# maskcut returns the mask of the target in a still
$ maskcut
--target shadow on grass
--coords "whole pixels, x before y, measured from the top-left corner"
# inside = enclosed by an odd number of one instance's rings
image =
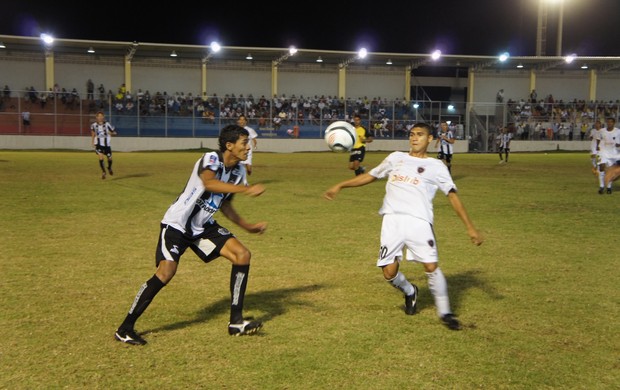
[[[461,298],[466,295],[468,289],[477,289],[483,291],[493,300],[500,300],[504,298],[503,295],[498,292],[496,288],[490,285],[486,279],[482,271],[478,270],[471,270],[446,276],[448,287],[448,293],[450,297],[450,305],[453,311],[457,313],[460,306]],[[418,310],[426,308],[430,308],[435,309],[434,299],[428,289],[420,288],[420,293],[424,298],[418,301]]]
[[[312,285],[304,286],[293,288],[279,289],[246,294],[244,304],[245,308],[264,311],[266,314],[254,319],[264,322],[268,321],[275,317],[284,314],[289,306],[297,304],[302,305],[307,305],[307,302],[296,302],[296,296],[300,293],[314,292],[323,286],[314,284]],[[151,329],[145,330],[141,334],[155,333],[161,331],[168,331],[180,329],[200,323],[204,322],[220,314],[229,313],[230,309],[230,298],[223,298],[207,306],[198,312],[194,318]]]

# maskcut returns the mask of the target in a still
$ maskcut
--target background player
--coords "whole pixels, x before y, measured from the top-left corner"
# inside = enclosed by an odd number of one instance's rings
[[[102,172],[101,176],[102,180],[106,178],[106,171],[104,167],[104,155],[107,159],[107,168],[110,175],[113,175],[112,164],[112,158],[111,137],[117,135],[115,128],[111,123],[105,120],[105,114],[101,111],[96,112],[96,121],[92,123],[90,127],[91,133],[91,142],[98,157],[100,168]]]
[[[459,330],[461,325],[452,312],[450,306],[446,279],[438,265],[437,243],[433,228],[434,219],[432,202],[437,189],[446,194],[451,205],[466,227],[470,240],[476,245],[481,245],[483,241],[481,234],[475,228],[457,194],[457,189],[446,166],[440,161],[428,156],[427,149],[433,139],[431,127],[424,123],[418,123],[412,128],[409,135],[410,150],[408,154],[403,152],[393,152],[371,171],[334,185],[325,192],[324,197],[329,200],[333,200],[342,188],[357,187],[371,183],[378,179],[387,178],[385,194],[379,213],[383,216],[379,253],[377,264],[382,270],[385,280],[405,294],[405,313],[410,315],[416,312],[417,287],[408,281],[399,270],[399,265],[403,257],[407,260],[422,263],[428,278],[429,289],[434,297],[437,312],[441,320],[449,329]]]
[[[440,122],[440,131],[437,139],[435,143],[435,147],[439,147],[438,159],[444,160],[449,172],[451,173],[451,164],[453,153],[453,144],[455,143],[455,139],[453,133],[449,128],[449,124],[445,121]]]
[[[359,114],[355,114],[353,117],[353,122],[357,135],[356,142],[350,152],[349,163],[349,169],[354,170],[356,176],[365,172],[365,167],[360,165],[364,161],[366,149],[366,144],[373,141],[372,133],[363,126],[361,122],[361,118]]]
[[[252,164],[253,152],[257,147],[257,139],[258,135],[256,131],[252,127],[248,126],[247,117],[242,114],[238,117],[237,124],[244,128],[248,131],[249,135],[250,145],[250,149],[248,153],[247,160],[240,162],[246,166],[247,175],[251,175],[253,167]]]

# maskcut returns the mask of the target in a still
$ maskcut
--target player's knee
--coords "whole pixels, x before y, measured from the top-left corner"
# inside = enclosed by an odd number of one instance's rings
[[[234,254],[234,259],[232,259],[233,264],[238,265],[249,265],[250,263],[251,257],[251,253],[247,248],[243,247],[237,250]]]

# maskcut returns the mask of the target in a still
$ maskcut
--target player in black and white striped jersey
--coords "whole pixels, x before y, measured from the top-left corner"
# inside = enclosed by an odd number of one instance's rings
[[[107,169],[110,175],[113,175],[112,164],[112,158],[111,137],[117,135],[117,132],[114,126],[109,122],[105,120],[105,114],[101,111],[96,112],[96,120],[90,125],[91,135],[91,142],[99,160],[99,165],[102,171],[101,178],[106,179],[106,171],[104,167],[104,155],[107,159]]]
[[[243,305],[249,272],[251,253],[229,230],[221,226],[214,218],[214,214],[219,210],[231,221],[248,232],[262,234],[267,228],[267,222],[251,223],[242,218],[233,207],[232,202],[234,194],[242,194],[255,197],[262,194],[266,188],[260,184],[248,185],[245,167],[241,162],[246,159],[250,148],[248,131],[237,125],[230,125],[223,128],[219,136],[219,151],[205,153],[195,164],[183,191],[169,208],[162,219],[159,239],[156,250],[156,273],[142,285],[125,319],[114,335],[116,340],[135,345],[143,345],[147,342],[133,330],[135,323],[157,294],[175,275],[181,257],[189,247],[203,262],[208,263],[221,256],[227,258],[232,264],[230,279],[231,306],[228,333],[233,336],[255,334],[263,325],[258,321],[250,321],[243,318]]]

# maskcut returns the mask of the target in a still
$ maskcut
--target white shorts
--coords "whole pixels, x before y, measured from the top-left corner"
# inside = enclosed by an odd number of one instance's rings
[[[376,266],[381,267],[398,261],[404,254],[406,260],[424,263],[433,263],[438,262],[438,255],[437,246],[432,225],[424,220],[407,215],[399,214],[387,214],[383,216],[381,232],[379,256]]]

